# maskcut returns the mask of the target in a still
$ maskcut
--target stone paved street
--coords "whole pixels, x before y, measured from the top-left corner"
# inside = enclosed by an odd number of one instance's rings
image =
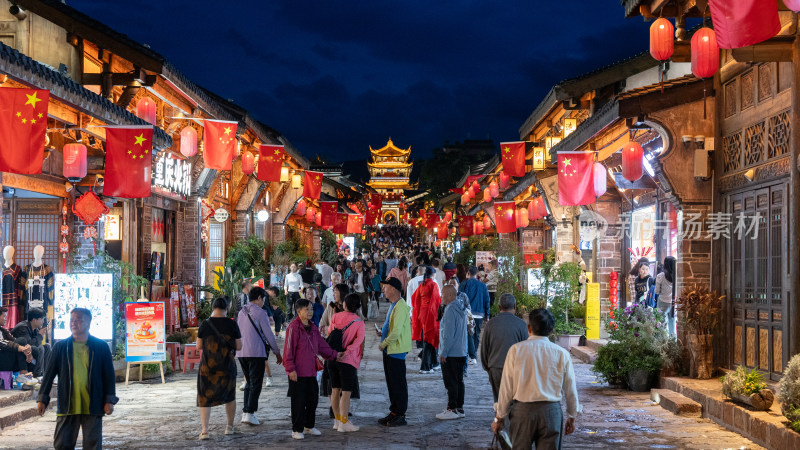
[[[357,433],[343,434],[331,430],[332,421],[327,416],[328,399],[322,399],[317,412],[317,426],[324,434],[320,437],[308,437],[303,441],[293,441],[290,436],[289,400],[286,396],[287,381],[282,370],[271,363],[276,386],[263,390],[258,415],[262,422],[260,426],[242,426],[238,435],[224,437],[224,411],[220,406],[212,411],[211,440],[198,442],[199,418],[195,402],[196,373],[172,375],[164,386],[154,380],[117,386],[120,401],[114,413],[104,421],[105,448],[343,448],[488,448],[491,441],[490,423],[492,419],[491,391],[486,373],[478,366],[471,366],[467,380],[466,419],[441,423],[433,417],[445,407],[445,393],[440,374],[422,375],[418,373],[419,359],[408,358],[410,401],[407,427],[391,429],[381,427],[374,421],[386,414],[388,403],[381,362],[374,333],[367,333],[368,340],[364,364],[359,372],[362,392],[361,400],[353,402],[353,421],[363,429]],[[760,448],[749,441],[707,420],[677,417],[651,402],[647,393],[633,393],[606,388],[595,381],[589,365],[576,362],[580,398],[585,408],[578,421],[576,432],[565,439],[564,448],[682,448],[693,449]],[[44,418],[29,421],[0,433],[0,448],[46,448],[52,445],[52,434],[55,424],[55,414],[49,411]]]

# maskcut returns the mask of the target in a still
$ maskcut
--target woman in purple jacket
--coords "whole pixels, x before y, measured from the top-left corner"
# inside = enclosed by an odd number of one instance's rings
[[[299,299],[296,304],[297,317],[290,323],[286,331],[283,359],[283,364],[289,379],[288,395],[291,399],[292,435],[293,439],[303,439],[306,433],[317,436],[322,433],[315,427],[315,413],[319,396],[319,388],[316,377],[317,371],[317,354],[328,360],[334,360],[338,355],[321,336],[318,328],[312,321],[314,311],[311,302],[306,299]]]

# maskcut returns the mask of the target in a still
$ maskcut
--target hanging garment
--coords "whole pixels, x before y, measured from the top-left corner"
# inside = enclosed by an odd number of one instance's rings
[[[54,274],[52,270],[48,265],[44,264],[37,266],[30,264],[25,267],[20,276],[20,285],[23,293],[24,311],[26,316],[30,308],[41,308],[46,314],[48,307],[53,306],[54,298]]]
[[[2,306],[9,309],[5,326],[9,329],[13,328],[17,323],[23,320],[24,312],[24,305],[20,305],[21,293],[21,282],[20,277],[22,269],[17,264],[13,264],[9,267],[3,269],[2,276]]]

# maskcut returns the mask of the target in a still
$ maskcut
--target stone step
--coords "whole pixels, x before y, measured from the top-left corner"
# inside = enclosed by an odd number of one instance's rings
[[[597,352],[587,346],[574,346],[569,350],[572,355],[585,363],[592,364],[597,357]]]
[[[683,395],[668,389],[651,389],[651,400],[657,403],[665,409],[677,415],[689,417],[702,417],[702,407],[699,403]]]
[[[4,429],[16,425],[21,422],[32,418],[37,417],[37,403],[33,400],[29,400],[18,404],[0,409],[0,429]],[[56,403],[54,400],[49,406],[50,407]]]
[[[593,350],[595,352],[596,352],[600,349],[599,348],[607,344],[609,342],[605,339],[589,340],[587,338],[586,342],[586,346]]]
[[[14,389],[12,390],[0,390],[0,410],[26,401],[34,398],[38,395],[38,391],[32,390],[24,390]]]

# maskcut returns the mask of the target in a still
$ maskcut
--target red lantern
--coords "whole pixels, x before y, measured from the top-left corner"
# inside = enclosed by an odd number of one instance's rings
[[[480,184],[479,184],[476,179],[474,182],[473,180],[472,187],[475,192],[476,192],[480,190]]]
[[[483,223],[480,221],[476,221],[474,224],[474,234],[478,235],[483,234],[484,229],[483,228]]]
[[[241,162],[242,172],[246,175],[250,175],[255,171],[255,166],[254,155],[249,151],[245,151],[242,153]]]
[[[191,126],[186,126],[181,130],[180,137],[180,151],[182,155],[188,158],[193,156],[197,154],[197,131]]]
[[[691,40],[691,69],[693,74],[699,78],[707,78],[711,77],[718,71],[719,65],[719,50],[714,31],[706,27],[702,27],[693,36]]]
[[[622,152],[622,174],[624,178],[632,182],[636,181],[642,177],[643,173],[643,148],[637,142],[630,142],[624,146]]]
[[[154,101],[148,97],[142,97],[138,102],[136,106],[136,116],[145,121],[151,124],[155,125],[156,121],[156,105]]]
[[[474,199],[475,195],[475,192],[473,188],[471,187],[470,187],[467,192],[468,195],[470,200]]]
[[[501,173],[499,177],[499,188],[502,189],[506,189],[509,187],[510,183],[510,176],[505,174],[506,173]]]
[[[64,145],[63,152],[62,171],[65,178],[66,178],[72,182],[76,182],[87,176],[87,149],[85,145],[78,143],[72,143]]]
[[[453,212],[450,211],[446,212],[444,220],[446,222],[450,222],[452,219],[452,213]]]
[[[314,223],[318,226],[321,226],[322,222],[321,212],[317,212],[315,215]]]
[[[800,0],[783,0],[786,7],[793,11],[798,12],[800,12]]]
[[[664,18],[659,18],[653,22],[650,28],[650,53],[654,59],[661,61],[666,61],[671,57],[674,51],[674,27],[670,21]]]
[[[484,230],[488,230],[491,228],[492,224],[491,220],[488,216],[484,216],[483,221],[483,226]]]
[[[489,190],[490,192],[491,198],[495,198],[499,196],[499,187],[497,182],[496,181],[492,181],[489,186]]]
[[[537,217],[535,217],[536,211],[536,207],[533,202],[532,200],[530,203],[529,201],[529,207],[527,210],[528,214],[527,215],[529,221],[532,221],[537,219]]]
[[[468,193],[465,192],[461,197],[461,203],[462,205],[466,205],[470,203],[470,199]]]
[[[306,203],[304,199],[300,199],[297,204],[295,210],[296,214],[301,216],[305,215],[306,209]]]
[[[526,208],[522,207],[516,211],[517,223],[517,228],[526,228],[529,224],[529,212]]]
[[[488,187],[483,189],[483,201],[486,203],[488,203],[492,201],[492,197],[491,195],[490,188]]]
[[[308,207],[305,215],[308,222],[312,222],[315,221],[316,212],[314,208],[312,207]]]
[[[594,192],[596,197],[602,196],[607,190],[606,174],[606,170],[602,163],[596,162],[593,167],[593,172]]]

